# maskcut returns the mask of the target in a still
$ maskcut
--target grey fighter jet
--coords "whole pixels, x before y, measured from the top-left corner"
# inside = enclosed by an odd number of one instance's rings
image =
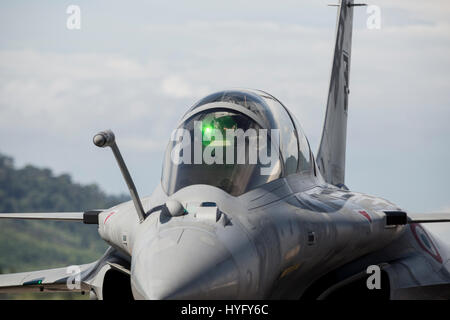
[[[103,299],[327,299],[338,298],[433,299],[450,298],[450,249],[426,230],[424,223],[450,221],[450,214],[416,214],[405,211],[389,201],[349,190],[345,184],[345,159],[353,12],[354,0],[341,0],[338,6],[337,32],[323,133],[317,157],[313,156],[307,139],[294,115],[278,100],[266,92],[255,90],[227,90],[211,94],[193,105],[182,118],[167,147],[160,184],[150,196],[140,199],[111,131],[104,131],[94,136],[94,145],[111,148],[130,191],[132,200],[109,209],[67,213],[3,213],[0,218],[82,221],[89,224],[98,224],[99,235],[111,246],[102,257],[93,263],[50,270],[0,275],[0,292],[78,291],[89,293],[92,298]],[[259,153],[250,153],[256,145]],[[254,156],[266,155],[254,161]]]

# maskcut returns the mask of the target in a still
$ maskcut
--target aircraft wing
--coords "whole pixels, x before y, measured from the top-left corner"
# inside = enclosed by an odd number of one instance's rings
[[[129,274],[130,267],[130,263],[129,259],[115,249],[109,247],[103,256],[99,259],[91,263],[79,265],[75,265],[59,268],[10,274],[0,274],[0,293],[48,292],[83,292],[93,294],[98,299],[103,299],[104,293],[103,286],[104,288],[105,275],[110,269],[114,269],[120,272]]]
[[[83,221],[83,216],[84,212],[52,212],[50,213],[0,213],[0,218],[15,219],[26,219],[45,220],[49,220],[72,221]]]
[[[61,292],[68,291],[85,291],[90,288],[82,282],[89,273],[88,271],[94,267],[96,263],[74,266],[29,272],[16,273],[12,274],[4,274],[0,275],[0,293],[42,292],[43,291]],[[43,220],[68,221],[91,223],[95,223],[95,219],[90,218],[93,212],[98,215],[99,211],[88,211],[92,213],[80,212],[62,212],[40,213],[0,213],[0,219],[20,219]],[[68,286],[68,281],[73,284]],[[75,283],[79,283],[78,287]]]
[[[75,265],[59,268],[10,274],[0,274],[0,293],[46,292],[89,292],[94,291],[97,298],[101,299],[103,295],[102,290],[104,274],[110,269],[115,268],[122,272],[130,270],[123,266],[129,266],[129,261],[116,251],[110,247],[100,259],[89,264]],[[0,219],[23,219],[69,221],[82,222],[86,224],[98,224],[98,215],[104,210],[93,210],[85,212],[63,212],[41,213],[0,213]]]
[[[46,220],[63,221],[67,221],[82,222],[86,224],[98,224],[98,214],[104,210],[102,209],[93,210],[84,212],[66,212],[32,213],[0,213],[0,219],[16,219],[39,220]]]
[[[410,222],[408,223],[430,223],[437,222],[435,223],[442,222],[450,222],[450,213],[408,213],[408,218],[410,218]]]
[[[39,292],[48,291],[52,292],[85,291],[89,292],[89,286],[85,282],[90,276],[95,269],[97,262],[93,262],[93,263],[76,266],[71,266],[53,269],[19,273],[9,274],[4,274],[0,275],[0,293],[11,293],[34,292]]]

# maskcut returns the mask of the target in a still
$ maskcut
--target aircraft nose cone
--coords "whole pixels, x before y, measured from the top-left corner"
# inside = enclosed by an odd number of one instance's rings
[[[231,254],[216,238],[213,234],[196,229],[185,228],[167,231],[148,243],[133,257],[132,274],[132,281],[133,291],[138,298],[149,299],[232,299],[237,297],[239,289],[239,272]]]

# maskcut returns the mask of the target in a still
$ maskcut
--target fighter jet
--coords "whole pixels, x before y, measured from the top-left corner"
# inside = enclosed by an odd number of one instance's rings
[[[341,0],[338,6],[337,31],[323,132],[317,157],[311,152],[309,144],[295,115],[275,97],[263,91],[246,89],[216,92],[195,103],[182,117],[167,146],[160,184],[149,197],[140,198],[111,130],[101,132],[93,137],[95,146],[111,148],[133,200],[108,209],[66,213],[2,213],[1,218],[75,221],[98,225],[99,236],[111,246],[99,260],[85,265],[31,272],[0,275],[0,292],[39,292],[76,291],[88,293],[95,299],[307,299],[359,298],[402,299],[438,299],[450,297],[450,249],[423,227],[426,222],[450,222],[450,214],[413,214],[384,199],[349,190],[345,183],[345,161],[353,14],[354,0]]]

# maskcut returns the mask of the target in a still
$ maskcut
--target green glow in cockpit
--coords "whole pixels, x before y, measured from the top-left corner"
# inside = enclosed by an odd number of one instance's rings
[[[202,129],[203,145],[218,146],[228,146],[232,144],[225,139],[227,129],[237,129],[237,124],[232,116],[226,115],[221,115],[213,114],[212,117],[205,117],[202,122]],[[214,131],[214,130],[218,130],[222,135],[222,139],[218,140]]]

